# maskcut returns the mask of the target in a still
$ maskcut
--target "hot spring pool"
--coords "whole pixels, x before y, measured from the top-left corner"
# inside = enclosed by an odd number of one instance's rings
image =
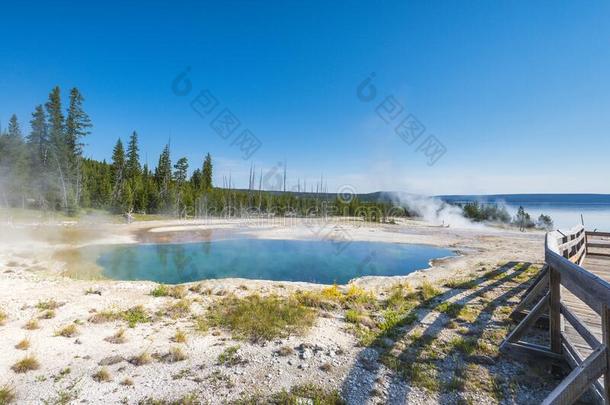
[[[343,284],[354,278],[368,275],[381,276],[405,275],[417,270],[427,268],[430,260],[455,255],[452,250],[425,245],[369,242],[351,242],[340,246],[337,242],[321,241],[244,239],[230,239],[198,243],[172,244],[143,244],[97,247],[86,253],[95,255],[105,277],[118,280],[149,280],[161,283],[173,284],[203,280],[235,277],[240,278],[285,281],[299,281],[328,284],[336,283]]]

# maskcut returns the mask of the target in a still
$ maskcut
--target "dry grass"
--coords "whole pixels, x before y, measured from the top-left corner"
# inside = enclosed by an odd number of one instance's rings
[[[36,304],[36,308],[42,311],[49,310],[54,310],[60,307],[62,305],[53,299],[48,299],[50,300],[40,301]]]
[[[119,330],[112,335],[105,338],[104,340],[110,343],[115,344],[122,344],[126,342],[127,340],[126,331],[124,328],[120,328]]]
[[[190,315],[191,311],[190,307],[191,303],[188,299],[181,299],[176,302],[165,305],[157,314],[159,316],[169,317],[175,319],[186,317]]]
[[[8,384],[6,384],[0,387],[0,405],[7,405],[14,402],[16,398],[16,395],[15,390],[13,386]]]
[[[177,346],[172,346],[169,350],[167,354],[162,357],[163,361],[170,363],[172,363],[186,360],[188,357],[181,348]]]
[[[5,324],[7,319],[8,319],[8,315],[4,310],[0,309],[0,326],[4,325]]]
[[[291,355],[295,352],[293,348],[289,346],[281,346],[276,352],[278,355],[283,357]]]
[[[23,329],[30,330],[40,329],[39,328],[39,324],[37,320],[33,318],[34,319],[31,319],[24,324]]]
[[[129,377],[127,377],[123,379],[120,384],[124,386],[132,386],[134,385],[134,381]]]
[[[69,338],[78,335],[79,333],[77,326],[74,324],[70,324],[61,328],[55,332],[55,336],[60,336]]]
[[[183,331],[179,329],[177,329],[172,339],[174,342],[179,343],[186,343],[188,339],[187,336],[187,334]]]
[[[30,342],[28,338],[25,338],[23,339],[15,345],[15,348],[19,350],[27,350],[30,346]]]
[[[30,354],[26,356],[11,366],[11,369],[16,373],[25,373],[29,371],[37,370],[41,366],[35,356]]]
[[[39,319],[51,319],[55,317],[56,315],[56,314],[55,310],[51,309],[47,310],[45,310],[39,317]]]
[[[110,372],[109,372],[107,368],[103,367],[93,374],[92,377],[96,382],[107,382],[112,381],[112,377]]]
[[[146,351],[143,351],[143,352],[136,356],[133,357],[128,361],[132,364],[136,366],[140,366],[148,364],[152,362],[153,360],[152,356]]]

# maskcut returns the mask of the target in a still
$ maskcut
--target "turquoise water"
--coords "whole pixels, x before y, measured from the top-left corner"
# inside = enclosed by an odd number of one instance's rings
[[[98,255],[97,263],[103,268],[103,275],[111,279],[126,280],[148,280],[170,284],[231,277],[285,281],[301,281],[328,284],[334,283],[343,284],[354,278],[369,275],[383,276],[404,275],[428,267],[429,260],[456,255],[452,250],[424,245],[360,242],[341,243],[328,241],[310,241],[243,239],[230,239],[199,243],[108,246],[92,253]]]

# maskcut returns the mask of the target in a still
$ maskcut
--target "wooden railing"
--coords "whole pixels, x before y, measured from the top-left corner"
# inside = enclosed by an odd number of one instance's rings
[[[545,399],[544,404],[573,404],[585,391],[590,390],[594,399],[601,403],[610,404],[610,283],[580,266],[588,254],[606,256],[610,256],[610,233],[588,232],[580,225],[566,233],[556,231],[547,233],[545,243],[545,265],[533,284],[527,291],[516,311],[521,311],[528,305],[542,296],[500,346],[502,350],[530,357],[544,357],[559,365],[567,363],[572,369],[565,379]],[[562,300],[561,293],[562,286],[592,309],[601,319],[602,341],[601,343],[582,321],[570,309]],[[550,338],[550,347],[525,342],[520,339],[525,333],[538,319],[548,314],[548,323]],[[591,348],[592,352],[585,358],[581,356],[562,327],[562,322],[568,322]],[[603,385],[599,380],[603,376]]]

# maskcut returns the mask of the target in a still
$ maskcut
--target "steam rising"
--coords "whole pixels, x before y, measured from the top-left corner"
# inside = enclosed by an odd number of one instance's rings
[[[406,207],[411,211],[415,213],[427,222],[434,225],[456,228],[471,228],[480,227],[483,225],[476,224],[464,217],[461,208],[447,203],[438,198],[434,197],[398,192],[386,194],[394,203]]]

